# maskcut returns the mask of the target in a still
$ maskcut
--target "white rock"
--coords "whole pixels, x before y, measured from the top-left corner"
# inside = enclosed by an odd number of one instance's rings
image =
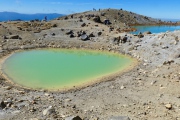
[[[155,80],[154,79],[151,83],[152,86],[154,84],[158,81]]]
[[[122,85],[120,89],[121,89],[121,90],[125,88],[126,87]]]
[[[171,109],[172,107],[172,105],[171,104],[167,104],[164,106],[168,109]]]
[[[48,107],[48,108],[43,111],[43,113],[44,117],[45,115],[49,115],[53,113],[54,112],[55,112],[54,108],[51,106]]]
[[[46,96],[50,96],[51,95],[47,93],[43,94]]]

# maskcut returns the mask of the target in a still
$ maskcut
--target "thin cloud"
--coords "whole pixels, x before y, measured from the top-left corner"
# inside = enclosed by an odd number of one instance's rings
[[[17,3],[15,4],[20,4],[22,2],[19,0],[14,1]]]
[[[79,4],[75,4],[78,5],[91,5],[95,3],[77,3]]]
[[[15,2],[20,8],[22,4],[21,0],[16,0]]]
[[[55,5],[53,4],[64,5],[72,5],[74,3],[70,2],[34,2],[32,3],[45,4],[52,4]]]
[[[50,4],[59,4],[68,5],[72,5],[74,3],[68,2],[50,2]]]
[[[91,6],[89,5],[94,6],[99,6],[104,4],[102,3],[77,3],[74,5],[83,6],[88,5]]]
[[[121,4],[117,3],[118,4],[114,4],[112,5],[121,6],[125,4]]]

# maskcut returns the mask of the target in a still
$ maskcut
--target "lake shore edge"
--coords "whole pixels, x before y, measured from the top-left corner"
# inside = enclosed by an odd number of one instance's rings
[[[134,59],[130,56],[125,55],[121,54],[117,51],[113,51],[103,50],[92,49],[82,48],[79,49],[74,47],[70,48],[68,46],[68,49],[65,46],[63,49],[61,48],[51,48],[47,47],[49,48],[37,48],[22,50],[23,49],[15,50],[11,51],[11,52],[4,56],[0,59],[0,70],[1,74],[4,78],[6,80],[11,84],[12,84],[12,87],[18,87],[29,90],[38,90],[36,91],[42,90],[54,92],[66,92],[75,90],[79,90],[91,85],[96,84],[103,82],[111,81],[112,80],[118,76],[122,75],[124,73],[129,71],[139,64],[141,64],[136,60]],[[106,75],[104,75],[95,79],[93,79],[89,82],[81,84],[83,85],[78,85],[75,87],[66,88],[58,89],[36,89],[20,86],[22,85],[19,85],[9,78],[7,74],[4,72],[2,67],[5,61],[14,54],[18,52],[22,52],[32,50],[47,50],[45,49],[49,50],[50,49],[54,50],[58,49],[67,50],[83,50],[97,52],[104,52],[108,54],[114,53],[113,54],[123,55],[123,56],[128,58],[132,60],[132,63],[126,68],[123,67],[123,71],[122,69],[114,73],[110,73]]]

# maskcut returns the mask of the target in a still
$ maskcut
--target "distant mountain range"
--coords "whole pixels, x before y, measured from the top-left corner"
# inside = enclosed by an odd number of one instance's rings
[[[30,14],[24,14],[13,12],[0,12],[0,21],[6,21],[10,20],[12,21],[17,20],[28,21],[38,19],[38,20],[42,20],[46,17],[44,16],[47,16],[47,20],[51,20],[62,16],[66,16],[64,14],[50,13],[45,14],[47,13]]]

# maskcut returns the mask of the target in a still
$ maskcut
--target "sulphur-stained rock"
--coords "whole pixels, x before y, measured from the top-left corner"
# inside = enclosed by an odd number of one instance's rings
[[[48,107],[48,108],[43,111],[43,113],[44,117],[45,115],[49,115],[55,112],[55,109],[51,106]]]
[[[66,120],[83,120],[78,116],[71,116],[66,118],[64,119]]]
[[[130,118],[126,116],[113,116],[108,119],[109,120],[130,120]]]

